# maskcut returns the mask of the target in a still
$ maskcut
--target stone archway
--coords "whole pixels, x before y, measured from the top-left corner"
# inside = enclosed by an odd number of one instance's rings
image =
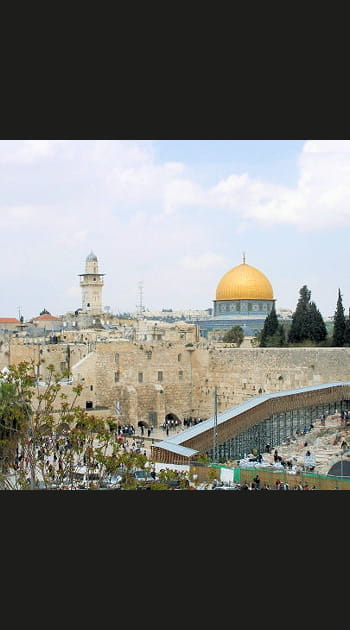
[[[182,419],[180,415],[173,411],[174,412],[170,412],[166,413],[165,418],[165,423],[171,425],[175,427],[180,426],[182,426]]]

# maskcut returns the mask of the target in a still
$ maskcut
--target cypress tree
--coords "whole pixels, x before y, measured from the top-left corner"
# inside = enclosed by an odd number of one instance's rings
[[[288,343],[300,343],[310,338],[310,333],[309,326],[310,328],[309,307],[311,295],[311,292],[305,284],[299,291],[300,296],[295,311],[292,316],[292,321],[288,336]]]
[[[345,321],[344,308],[342,302],[342,296],[339,288],[338,291],[338,296],[335,314],[334,315],[334,324],[333,328],[332,341],[331,345],[334,347],[340,347],[344,346],[345,338]]]
[[[260,347],[266,347],[267,343],[267,339],[273,335],[274,335],[278,327],[278,322],[277,315],[275,309],[275,305],[273,302],[272,308],[270,312],[265,319],[263,328],[261,334]]]
[[[321,314],[314,302],[311,302],[309,306],[310,328],[310,339],[315,342],[319,343],[325,340],[327,336],[327,329]]]
[[[281,347],[286,345],[286,340],[285,329],[282,323],[279,323],[277,333],[277,343],[276,345]]]
[[[350,316],[347,316],[345,320],[344,342],[344,346],[350,347]]]
[[[316,302],[311,302],[311,292],[305,284],[300,290],[300,295],[295,312],[293,313],[291,326],[288,335],[288,343],[302,343],[308,341],[316,343],[320,343],[326,339],[327,335],[327,330],[322,316],[315,303]]]
[[[265,320],[263,328],[261,332],[260,341],[260,347],[268,347],[281,346],[285,345],[285,334],[283,325],[279,323],[275,308],[275,304],[273,304],[272,308]]]

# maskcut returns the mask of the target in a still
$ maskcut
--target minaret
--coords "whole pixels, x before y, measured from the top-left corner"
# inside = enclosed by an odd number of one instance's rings
[[[99,273],[98,268],[98,259],[92,250],[88,256],[87,255],[85,266],[85,273],[79,274],[80,278],[80,285],[82,289],[82,312],[96,315],[102,313],[102,289],[104,282],[103,278],[104,274]]]

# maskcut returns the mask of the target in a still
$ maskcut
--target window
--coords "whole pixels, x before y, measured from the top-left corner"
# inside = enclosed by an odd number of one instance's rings
[[[157,413],[155,412],[149,412],[148,415],[148,419],[150,424],[154,426],[156,426],[157,422]]]
[[[180,362],[182,358],[182,354],[180,354],[182,353],[178,354],[178,361]]]
[[[183,372],[181,369],[178,374],[179,376],[179,380],[183,380]]]
[[[152,357],[152,351],[147,351],[146,354],[147,359],[151,359]]]
[[[115,362],[118,363],[119,359],[119,353],[116,353],[115,356]]]
[[[119,380],[119,371],[117,372],[115,372],[114,377],[115,382],[118,382]]]
[[[90,385],[90,391],[93,391],[93,385]]]
[[[143,373],[138,373],[138,382],[141,383],[143,382]]]
[[[163,381],[163,373],[162,371],[158,371],[158,381]]]

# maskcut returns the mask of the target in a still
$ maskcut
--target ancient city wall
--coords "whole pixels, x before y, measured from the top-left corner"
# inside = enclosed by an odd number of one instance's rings
[[[89,346],[87,343],[66,343],[54,344],[48,343],[46,338],[39,338],[31,339],[10,337],[10,339],[0,340],[0,370],[11,365],[17,365],[21,362],[25,361],[30,363],[33,361],[35,365],[40,364],[39,371],[39,375],[44,381],[48,375],[48,366],[53,365],[56,372],[60,373],[70,368],[88,354]]]
[[[260,394],[331,382],[350,380],[350,348],[236,348],[228,344],[220,343],[213,344],[206,341],[190,342],[185,338],[158,340],[134,341],[122,339],[101,341],[92,340],[53,344],[46,343],[37,339],[30,341],[19,338],[3,339],[0,348],[0,368],[23,361],[40,361],[40,377],[45,380],[48,365],[52,363],[58,372],[68,366],[73,373],[73,384],[83,384],[83,393],[80,399],[81,406],[91,401],[94,408],[105,407],[114,414],[116,400],[120,401],[122,412],[120,421],[136,423],[140,420],[151,420],[157,426],[163,422],[166,414],[173,413],[181,420],[188,416],[207,418],[214,414],[214,391],[217,386],[218,400],[218,413]]]
[[[188,415],[204,418],[212,416],[214,411],[214,389],[217,385],[219,412],[236,405],[256,395],[335,381],[350,380],[350,348],[236,348],[218,344],[214,346],[201,343],[190,346],[177,343],[134,344],[125,342],[121,344],[96,345],[96,383],[98,403],[112,408],[118,398],[126,414],[132,413],[134,420],[146,419],[149,412],[157,412],[157,426],[164,420],[164,415],[171,412],[179,415],[181,420]],[[158,381],[158,372],[162,372],[162,380]],[[132,397],[132,406],[127,400]],[[142,373],[142,383],[138,380]]]
[[[189,413],[192,408],[191,399],[191,383],[192,379],[191,354],[184,344],[169,342],[149,342],[137,343],[121,341],[107,344],[96,344],[96,387],[98,394],[98,404],[114,408],[117,399],[121,402],[121,422],[129,422],[136,423],[140,420],[150,421],[149,414],[157,414],[152,422],[156,426],[163,422],[166,413]]]

